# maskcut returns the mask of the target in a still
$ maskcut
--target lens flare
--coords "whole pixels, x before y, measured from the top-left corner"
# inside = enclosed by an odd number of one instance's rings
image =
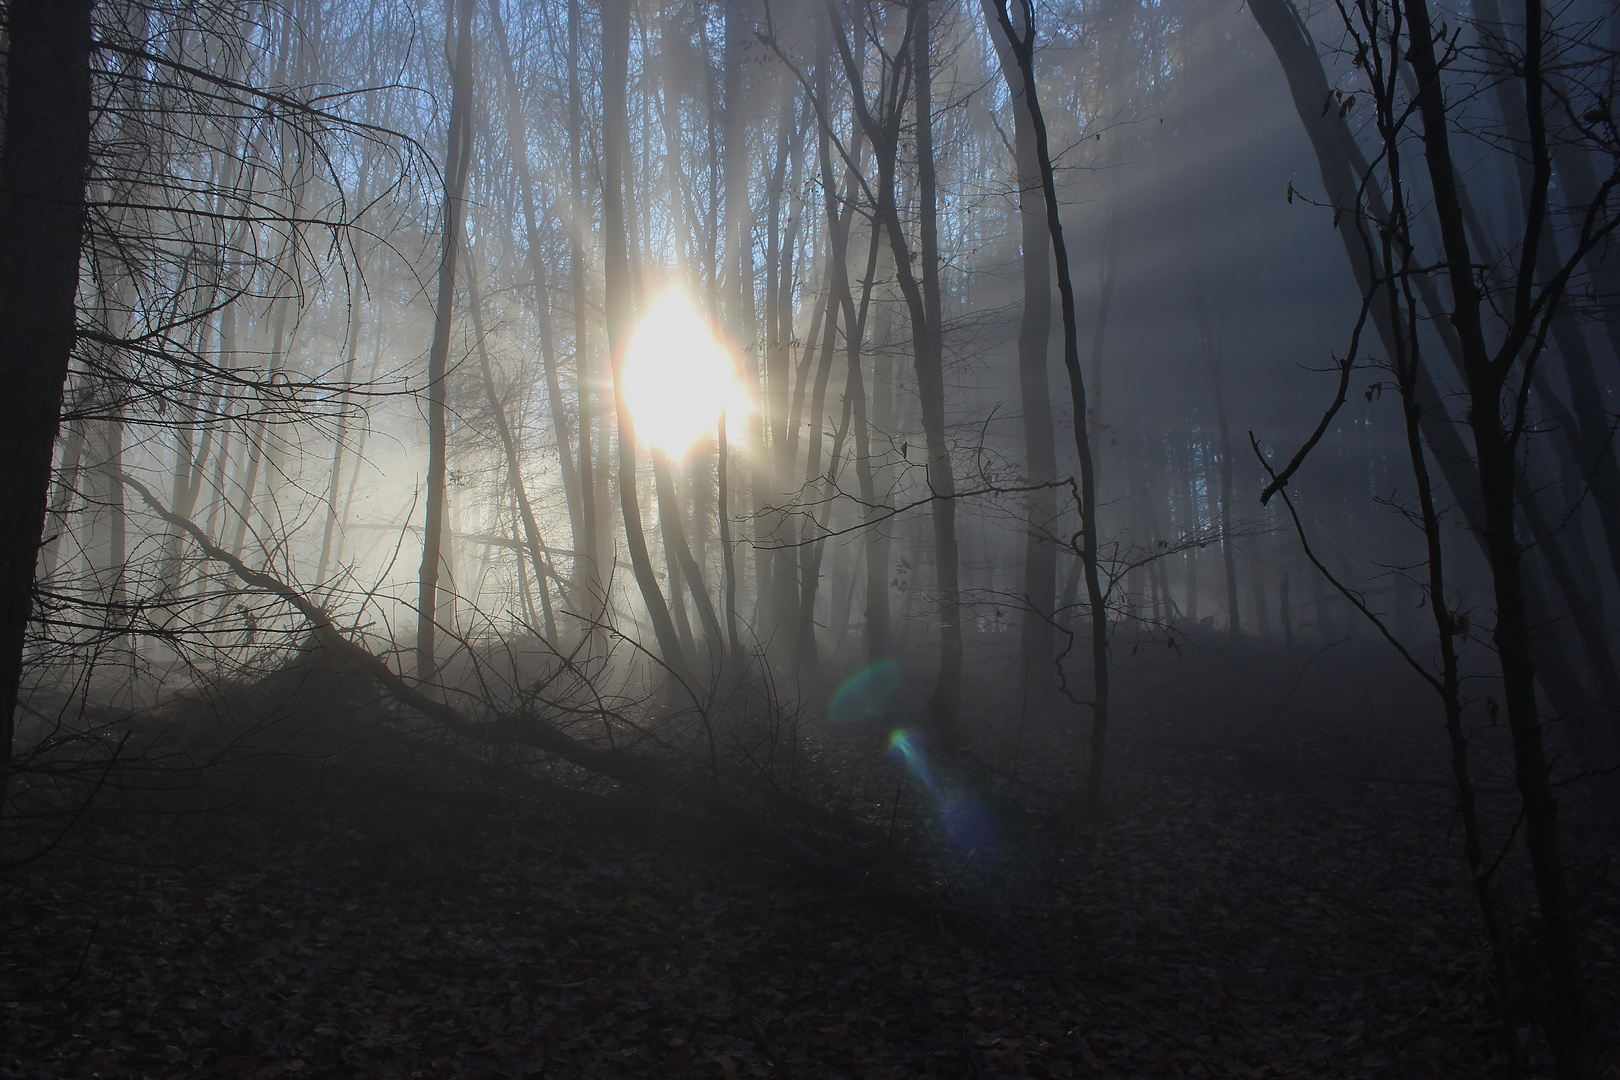
[[[949,847],[959,857],[967,861],[977,863],[988,861],[997,854],[1000,831],[998,824],[982,801],[966,793],[949,795],[940,805],[940,823]]]
[[[712,327],[683,293],[674,290],[658,298],[641,318],[628,345],[622,373],[626,400],[639,438],[674,459],[682,458],[697,441],[714,436],[722,407],[731,418],[748,412],[748,403],[736,376],[733,358],[714,333]]]
[[[892,731],[889,742],[890,756],[899,761],[916,777],[926,791],[939,828],[947,846],[956,856],[973,865],[981,865],[993,860],[999,852],[1001,836],[1000,825],[984,802],[959,783],[943,782],[935,776],[916,733],[903,728]]]
[[[914,734],[904,729],[897,729],[891,733],[890,742],[891,757],[898,758],[923,784],[931,796],[938,796],[938,790],[925,757]]]
[[[902,668],[894,659],[886,658],[865,666],[854,673],[839,686],[829,701],[828,716],[835,722],[848,723],[880,719],[900,689],[902,682]]]

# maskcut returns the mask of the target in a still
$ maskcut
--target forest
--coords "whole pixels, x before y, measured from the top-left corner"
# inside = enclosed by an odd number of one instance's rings
[[[0,1077],[607,1077],[1620,1078],[1620,11],[1608,0],[2,0],[0,36]]]

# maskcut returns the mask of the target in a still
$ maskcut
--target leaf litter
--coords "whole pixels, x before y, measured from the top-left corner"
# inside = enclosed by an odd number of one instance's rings
[[[1072,710],[1022,721],[991,699],[969,707],[970,752],[1004,836],[994,859],[964,860],[941,848],[923,793],[888,752],[887,729],[821,725],[808,740],[828,797],[885,831],[888,863],[918,870],[947,910],[973,913],[971,921],[889,910],[776,863],[715,822],[702,830],[646,804],[613,821],[587,819],[509,792],[364,770],[260,787],[232,809],[208,814],[92,815],[51,855],[7,870],[0,966],[0,1077],[1127,1077],[1134,1078],[1481,1077],[1501,1074],[1485,946],[1464,877],[1439,720],[1420,689],[1373,653],[1328,658],[1297,688],[1262,661],[1171,653],[1123,659],[1106,819],[1079,826],[1067,801],[1082,777],[1084,718]],[[1602,1055],[1599,1075],[1620,1075],[1616,1032],[1620,907],[1601,843],[1573,844]],[[1479,779],[1501,841],[1513,816],[1510,778],[1482,746]],[[1532,909],[1522,865],[1511,855],[1502,866],[1504,901],[1526,941]],[[1571,836],[1591,835],[1577,786],[1564,793]],[[1539,991],[1528,945],[1521,994],[1533,1013]],[[1551,1067],[1533,1026],[1526,1033],[1537,1071]]]

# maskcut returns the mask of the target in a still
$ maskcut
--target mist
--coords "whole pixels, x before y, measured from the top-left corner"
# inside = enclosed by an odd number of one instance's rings
[[[1620,1065],[1620,907],[1612,858],[1620,817],[1620,249],[1620,27],[1609,4],[1056,1],[280,0],[10,0],[5,12],[1,159],[0,628],[0,1011],[5,1075],[719,1076],[1605,1076]]]

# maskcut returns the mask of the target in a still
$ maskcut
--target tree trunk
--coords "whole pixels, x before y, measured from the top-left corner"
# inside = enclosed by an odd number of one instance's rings
[[[1055,261],[1064,335],[1064,364],[1070,384],[1076,450],[1080,466],[1080,556],[1089,605],[1093,687],[1092,694],[1093,722],[1084,808],[1088,817],[1095,818],[1100,808],[1109,697],[1108,650],[1108,614],[1099,569],[1095,465],[1087,433],[1087,402],[1084,378],[1080,368],[1074,292],[1046,129],[1039,102],[1034,67],[1034,9],[1030,0],[1019,0],[1023,29],[1022,37],[1013,24],[1006,0],[995,0],[997,20],[1019,67],[1035,135],[1037,157]]]
[[[741,658],[736,609],[736,570],[731,531],[729,478],[728,474],[729,452],[726,413],[723,406],[718,416],[717,433],[717,524],[722,557],[723,601],[728,656],[735,661]]]
[[[664,544],[672,562],[671,582],[672,602],[679,602],[679,595],[676,591],[676,573],[684,581],[702,626],[708,648],[713,659],[719,660],[724,654],[724,641],[720,624],[707,588],[705,576],[690,548],[686,535],[681,502],[676,491],[674,465],[654,450],[654,462],[656,492],[659,505]]]
[[[354,288],[349,297],[350,308],[347,332],[347,345],[341,384],[343,388],[340,397],[327,495],[327,512],[316,575],[316,582],[324,581],[339,517],[338,499],[348,432],[350,389],[353,385],[362,323],[362,291]],[[357,188],[357,202],[363,207],[368,200],[369,159],[362,163]],[[357,253],[355,272],[356,281],[364,281],[364,266]],[[189,508],[175,510],[182,516],[190,516]]]
[[[583,553],[585,595],[582,614],[594,619],[606,606],[601,535],[605,508],[607,471],[597,467],[593,449],[593,419],[600,411],[594,408],[588,330],[591,318],[588,307],[585,238],[588,216],[582,155],[582,111],[580,78],[579,0],[569,0],[567,36],[568,155],[571,202],[570,227],[570,273],[578,422],[576,430],[582,526],[585,532],[574,550]]]
[[[925,318],[923,347],[914,352],[928,455],[927,472],[931,493],[937,579],[939,584],[939,670],[929,704],[930,720],[947,750],[960,744],[959,723],[962,681],[962,651],[958,549],[956,531],[956,490],[954,472],[946,439],[943,367],[943,326],[938,245],[937,183],[932,132],[931,11],[929,0],[920,0],[914,15],[913,51],[916,85],[915,114],[918,169],[919,265]],[[891,214],[891,231],[898,232],[898,217]]]
[[[578,551],[585,538],[585,516],[579,472],[573,450],[550,332],[551,303],[534,193],[528,158],[528,136],[519,87],[505,27],[500,15],[500,0],[490,0],[491,21],[502,64],[507,93],[506,112],[509,147],[514,165],[526,232],[528,263],[535,292],[535,310],[542,329],[542,360],[554,435],[558,445],[559,465],[571,527],[571,547]]]
[[[81,464],[87,441],[84,434],[85,422],[80,420],[70,421],[55,481],[55,496],[51,499],[47,519],[55,530],[44,541],[39,553],[38,574],[41,579],[50,579],[57,570],[61,540],[67,532],[66,516],[78,487]]]
[[[1209,325],[1202,282],[1198,280],[1196,302],[1200,341],[1210,375],[1220,441],[1220,503],[1219,512],[1221,553],[1224,567],[1227,602],[1227,629],[1230,643],[1236,647],[1241,641],[1241,622],[1239,606],[1239,587],[1234,549],[1231,536],[1232,527],[1233,451],[1225,400],[1223,343],[1225,320],[1225,297],[1218,298],[1219,307],[1214,328]]]
[[[1027,483],[1036,484],[1056,479],[1055,439],[1051,413],[1048,357],[1051,322],[1051,250],[1029,104],[1010,44],[996,23],[994,0],[980,0],[1013,106],[1024,300],[1018,336],[1018,365]],[[1038,709],[1050,705],[1056,683],[1054,605],[1056,585],[1056,490],[1048,488],[1029,493],[1025,537],[1021,627],[1021,676],[1026,702]]]
[[[632,569],[649,616],[663,663],[682,673],[690,668],[668,606],[658,583],[646,542],[638,494],[634,422],[626,402],[623,370],[630,334],[630,278],[626,231],[625,160],[628,149],[628,116],[627,91],[630,13],[627,0],[608,0],[603,9],[603,241],[606,251],[605,306],[616,418],[618,428],[617,453],[619,498]]]
[[[758,399],[758,367],[754,332],[754,293],[752,257],[752,208],[748,188],[749,166],[746,146],[749,115],[744,47],[753,32],[744,8],[748,0],[725,0],[722,51],[723,78],[722,159],[724,206],[724,238],[721,276],[726,320],[743,362],[745,387]],[[744,493],[731,495],[748,509],[756,542],[752,546],[755,608],[765,606],[769,594],[771,553],[765,545],[761,511],[763,465],[767,460],[759,418],[732,417],[746,452],[745,474],[750,480]],[[768,640],[766,628],[756,620],[755,640]]]
[[[559,643],[557,626],[546,578],[555,574],[542,558],[543,539],[528,496],[522,472],[519,447],[496,388],[491,364],[487,352],[476,266],[469,263],[468,272],[470,310],[474,327],[481,376],[486,388],[488,401],[496,422],[507,464],[508,482],[511,487],[523,530],[524,540],[534,569],[536,586],[539,593],[546,635],[554,643]]]
[[[467,182],[470,171],[473,130],[471,121],[472,95],[472,49],[471,26],[476,0],[456,0],[457,29],[442,216],[444,220],[434,329],[427,374],[429,451],[423,548],[420,574],[416,667],[417,679],[428,680],[438,671],[435,650],[438,591],[446,513],[446,376],[455,291],[456,265],[462,238]]]
[[[0,811],[8,779],[26,632],[32,609],[32,589],[46,512],[54,444],[59,428],[64,387],[75,336],[75,295],[78,287],[91,121],[90,64],[92,4],[86,0],[14,0],[9,6],[5,142],[0,154],[0,326],[7,328],[0,356],[0,457],[6,464],[0,484],[0,730]]]
[[[1423,123],[1425,157],[1440,226],[1452,299],[1451,319],[1460,340],[1470,405],[1468,414],[1484,516],[1484,539],[1493,581],[1497,613],[1493,636],[1498,656],[1524,821],[1556,1005],[1550,1032],[1559,1076],[1573,1078],[1590,1075],[1585,989],[1578,934],[1569,900],[1557,823],[1557,805],[1536,699],[1531,620],[1523,574],[1523,556],[1516,532],[1517,448],[1522,429],[1504,425],[1502,396],[1511,370],[1525,361],[1519,356],[1532,330],[1522,294],[1510,320],[1505,343],[1493,355],[1485,342],[1483,304],[1467,239],[1449,140],[1449,115],[1433,46],[1434,32],[1425,0],[1406,0],[1404,7],[1410,26],[1408,57],[1419,84],[1417,103]],[[1542,114],[1541,62],[1544,30],[1539,0],[1525,0],[1525,53],[1522,72],[1531,137],[1529,149],[1533,180],[1529,188],[1526,230],[1519,254],[1525,283],[1535,267],[1551,172]]]

